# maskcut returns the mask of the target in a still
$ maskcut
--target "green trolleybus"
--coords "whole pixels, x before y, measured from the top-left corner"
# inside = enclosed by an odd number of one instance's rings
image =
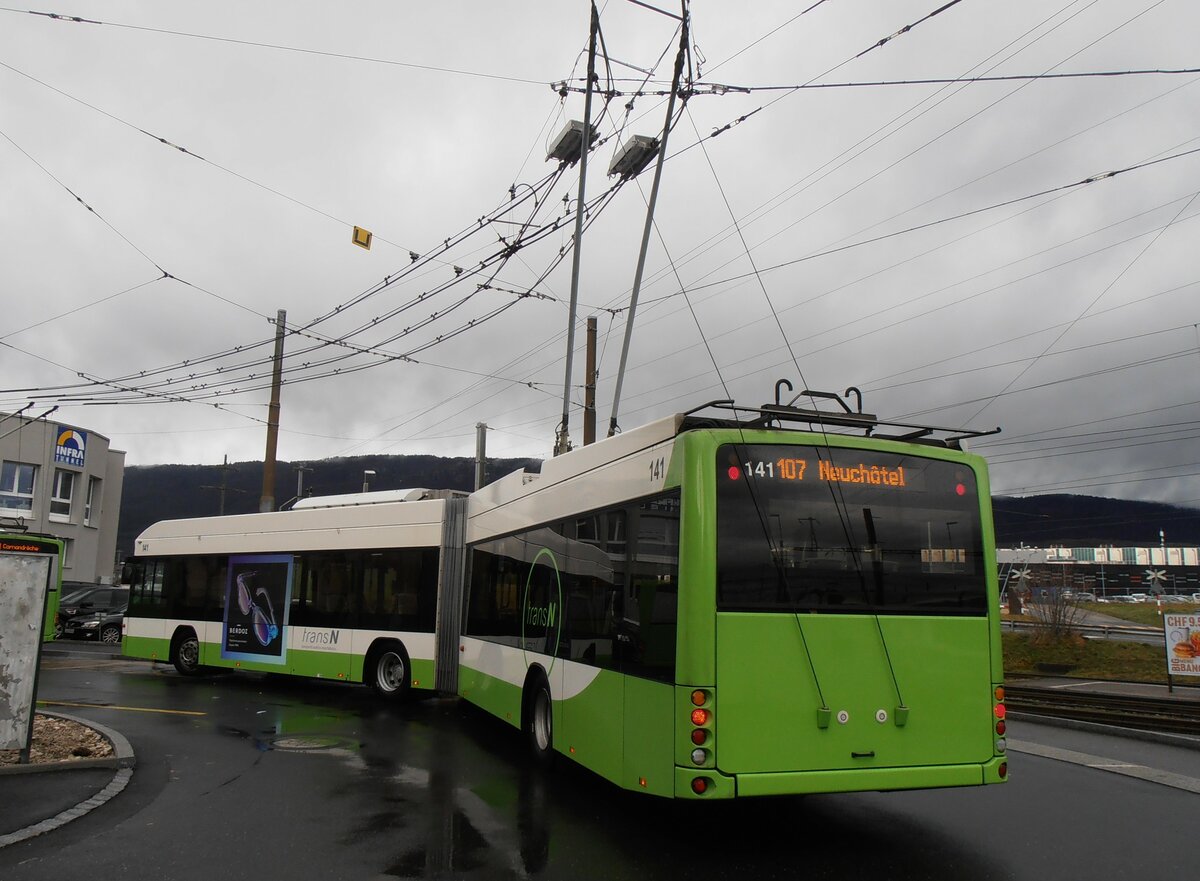
[[[293,511],[157,523],[138,538],[125,653],[171,661],[186,675],[209,665],[369,682],[387,696],[422,687],[456,694],[523,732],[537,761],[561,754],[628,790],[684,799],[963,786],[1004,782],[1007,771],[998,598],[989,484],[984,461],[962,450],[960,441],[979,434],[883,423],[842,403],[841,414],[780,404],[748,410],[723,401],[626,432],[545,462],[540,473],[515,472],[464,498],[431,498],[423,491],[308,500]]]
[[[514,473],[471,496],[467,532],[470,574],[458,678],[461,696],[523,730],[536,756],[559,752],[625,788],[669,797],[710,799],[754,795],[963,786],[1002,782],[1006,777],[1001,651],[989,487],[984,461],[958,449],[964,434],[934,441],[935,430],[901,426],[899,436],[880,438],[874,418],[848,411],[840,416],[784,406],[747,411],[722,403],[730,416],[668,418],[547,461],[538,475]],[[865,428],[870,436],[831,433],[831,426]],[[814,424],[804,432],[783,427],[794,420]]]
[[[62,540],[50,536],[24,533],[19,532],[0,532],[0,554],[9,554],[21,556],[35,555],[50,557],[50,566],[42,636],[43,642],[55,639],[55,628],[61,592],[62,576]]]

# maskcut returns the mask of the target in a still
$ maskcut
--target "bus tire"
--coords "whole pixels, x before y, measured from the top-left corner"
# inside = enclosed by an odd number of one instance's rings
[[[379,696],[387,700],[400,700],[407,696],[410,687],[411,675],[409,657],[402,643],[396,642],[387,642],[374,648],[368,656],[366,675],[371,686]]]
[[[199,641],[194,631],[188,629],[178,631],[173,639],[170,655],[171,660],[177,671],[184,676],[195,676],[200,675],[202,669],[199,660]]]
[[[523,702],[522,727],[530,754],[537,764],[548,764],[553,755],[553,707],[550,689],[544,673],[539,670],[527,680]]]

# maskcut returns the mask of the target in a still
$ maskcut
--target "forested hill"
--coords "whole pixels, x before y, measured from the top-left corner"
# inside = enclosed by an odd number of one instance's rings
[[[1130,545],[1158,545],[1161,529],[1168,544],[1200,545],[1200,510],[1160,504],[1075,495],[1045,495],[1021,498],[997,496],[993,501],[998,546],[1065,544],[1069,546]],[[245,462],[221,466],[132,466],[126,469],[117,548],[123,556],[131,552],[136,535],[157,520],[216,515],[220,512],[221,486],[225,485],[224,513],[250,513],[258,510],[262,479],[262,462]],[[369,485],[374,490],[423,487],[468,490],[474,486],[474,459],[425,456],[375,456],[340,458],[303,463],[312,470],[304,474],[305,494],[328,495],[361,491],[364,469],[376,472]],[[540,459],[494,459],[489,460],[486,479],[489,483],[519,468],[540,471]],[[298,478],[292,463],[277,464],[277,505],[294,497]]]
[[[126,468],[118,534],[118,551],[123,557],[131,554],[135,538],[148,526],[160,520],[218,515],[221,511],[222,485],[224,489],[224,514],[258,512],[262,486],[262,462],[243,462],[226,465],[175,465],[131,466]],[[423,487],[428,488],[470,490],[474,487],[475,463],[474,458],[450,458],[427,455],[405,456],[371,456],[338,458],[299,463],[310,469],[302,476],[305,495],[329,495],[360,492],[365,469],[376,472],[370,479],[370,490],[388,490]],[[276,468],[276,505],[281,505],[296,496],[297,473],[293,463],[279,462]],[[485,478],[488,483],[522,467],[540,471],[540,459],[489,459]]]
[[[1167,545],[1200,545],[1200,509],[1174,506],[1161,503],[1064,494],[1023,497],[994,497],[993,503],[998,545],[1002,547],[1016,547],[1022,542],[1031,546],[1046,546],[1050,544],[1085,547],[1106,545],[1123,546],[1157,546],[1160,542],[1160,529]]]

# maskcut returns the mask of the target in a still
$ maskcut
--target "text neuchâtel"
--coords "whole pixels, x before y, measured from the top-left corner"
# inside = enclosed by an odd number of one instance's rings
[[[837,466],[823,459],[819,464],[819,476],[822,481],[901,487],[906,486],[904,467],[900,466],[894,469],[876,465],[871,466],[861,465],[850,467]]]

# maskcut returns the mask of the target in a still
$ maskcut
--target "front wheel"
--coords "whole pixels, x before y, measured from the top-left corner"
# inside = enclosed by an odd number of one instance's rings
[[[106,644],[119,644],[121,641],[121,627],[109,625],[103,628],[100,634],[100,641]]]
[[[408,687],[408,662],[403,649],[394,646],[385,648],[375,655],[371,679],[372,686],[378,695],[390,700],[398,699],[404,696]]]
[[[182,676],[195,676],[200,674],[201,670],[199,659],[199,640],[194,634],[188,633],[179,640],[174,653],[173,662],[176,669]]]

